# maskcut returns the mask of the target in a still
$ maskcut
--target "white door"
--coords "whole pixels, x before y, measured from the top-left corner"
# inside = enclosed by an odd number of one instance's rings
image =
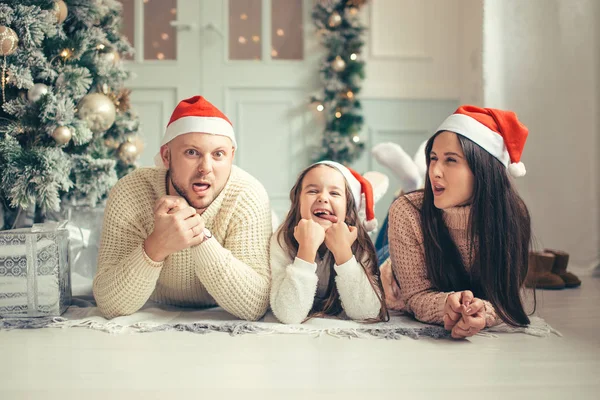
[[[140,161],[141,166],[151,165],[170,114],[179,100],[199,93],[218,107],[232,120],[239,148],[234,162],[262,182],[270,196],[274,209],[281,218],[289,206],[289,192],[299,171],[310,162],[310,144],[318,143],[322,128],[317,126],[314,113],[308,106],[309,94],[317,88],[319,48],[310,16],[312,0],[135,0],[135,22],[134,43],[138,53],[129,68],[138,76],[129,85],[132,89],[132,107],[140,115],[146,147]],[[176,54],[173,60],[157,59],[156,41],[161,42],[163,33],[175,35]],[[145,15],[156,14],[151,23]]]

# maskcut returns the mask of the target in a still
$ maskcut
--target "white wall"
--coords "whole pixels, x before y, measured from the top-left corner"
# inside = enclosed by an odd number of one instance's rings
[[[382,99],[459,100],[463,102],[482,103],[482,91],[481,49],[482,45],[482,0],[377,0],[367,4],[362,11],[367,28],[366,44],[364,57],[366,62],[366,75],[361,96],[368,99]]]
[[[600,44],[598,28],[600,21],[600,3],[594,0],[484,0],[484,103],[489,107],[512,109],[529,128],[530,133],[522,159],[528,170],[527,175],[516,183],[532,214],[534,234],[539,247],[550,247],[565,250],[571,254],[572,263],[585,267],[596,265],[600,257],[600,165],[598,161],[600,148],[598,138],[600,122]]]
[[[481,56],[482,48],[483,0],[377,0],[369,3],[360,11],[367,28],[363,56],[366,63],[366,76],[360,96],[363,107],[365,122],[363,137],[366,142],[367,151],[353,166],[357,171],[378,170],[390,176],[390,188],[387,195],[376,205],[377,218],[383,222],[394,193],[400,188],[399,180],[386,168],[377,164],[370,156],[370,148],[379,143],[392,141],[399,144],[412,156],[422,141],[430,137],[439,124],[462,103],[483,104],[483,78]]]

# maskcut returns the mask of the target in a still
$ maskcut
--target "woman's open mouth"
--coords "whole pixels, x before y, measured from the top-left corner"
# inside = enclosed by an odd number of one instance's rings
[[[432,184],[433,194],[436,196],[442,195],[445,190],[445,187],[442,186],[437,184],[434,184],[433,186]]]

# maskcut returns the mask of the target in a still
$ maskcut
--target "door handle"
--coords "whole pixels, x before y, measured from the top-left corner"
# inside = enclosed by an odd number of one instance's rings
[[[220,30],[211,22],[209,22],[202,27],[203,30],[212,31],[222,38],[224,37],[224,36]]]
[[[198,26],[194,23],[187,23],[176,20],[173,20],[169,22],[170,26],[171,26],[175,28],[179,31],[179,30],[183,31],[184,30],[196,30]]]

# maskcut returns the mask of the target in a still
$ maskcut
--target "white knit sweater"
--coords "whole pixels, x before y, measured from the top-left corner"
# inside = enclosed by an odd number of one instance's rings
[[[98,261],[98,271],[94,281],[94,293],[99,309],[108,318],[135,313],[150,299],[162,303],[182,306],[197,307],[220,306],[240,319],[255,320],[263,315],[268,307],[270,279],[268,246],[272,230],[269,200],[265,189],[256,179],[234,165],[230,177],[224,189],[201,216],[214,237],[198,245],[172,254],[162,262],[153,262],[143,250],[143,242],[154,230],[153,207],[157,199],[166,195],[166,170],[161,168],[141,168],[122,178],[111,191],[106,207]]]
[[[336,276],[335,281],[345,313],[349,318],[356,320],[363,320],[377,317],[381,308],[381,304],[362,267],[353,256],[350,260],[341,265],[326,265],[322,259],[317,259],[316,263],[310,263],[298,258],[292,259],[284,248],[277,242],[277,232],[272,236],[270,246],[272,281],[270,298],[271,308],[274,314],[281,322],[289,324],[297,324],[302,322],[308,315],[313,305],[316,295],[322,297],[326,289],[330,267],[335,268]]]

